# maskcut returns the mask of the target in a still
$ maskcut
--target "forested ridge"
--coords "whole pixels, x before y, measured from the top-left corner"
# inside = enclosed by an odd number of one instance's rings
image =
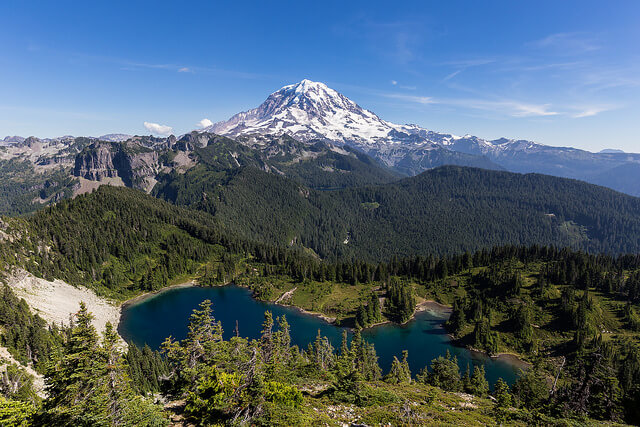
[[[71,196],[73,188],[77,180],[62,166],[44,171],[37,171],[32,163],[26,160],[14,159],[7,160],[3,159],[0,162],[0,181],[2,185],[0,189],[0,215],[9,215],[26,214],[38,210],[46,203]]]
[[[525,175],[452,166],[438,168],[414,177],[388,184],[331,191],[317,191],[285,178],[249,167],[236,169],[231,172],[188,172],[173,180],[169,179],[156,187],[153,193],[172,202],[212,214],[229,230],[240,236],[274,245],[295,244],[311,249],[326,260],[357,259],[372,261],[386,260],[393,256],[456,253],[504,244],[569,246],[595,253],[625,253],[638,251],[640,247],[640,199],[578,181],[534,174]]]

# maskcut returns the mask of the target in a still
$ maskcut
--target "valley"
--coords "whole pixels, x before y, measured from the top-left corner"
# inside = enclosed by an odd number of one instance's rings
[[[640,267],[637,255],[608,256],[542,246],[504,246],[452,255],[399,257],[373,262],[361,260],[323,261],[307,249],[288,245],[275,246],[232,233],[219,218],[202,211],[184,209],[132,189],[103,186],[94,192],[63,201],[28,218],[7,218],[3,224],[2,267],[8,273],[19,267],[52,282],[60,278],[71,285],[91,288],[100,296],[120,301],[194,279],[202,287],[174,289],[127,308],[125,312],[164,301],[177,304],[181,292],[211,293],[213,300],[232,310],[228,318],[243,312],[242,319],[225,320],[227,334],[233,331],[233,320],[241,320],[243,330],[257,330],[263,311],[277,312],[288,309],[259,304],[277,301],[334,319],[336,327],[307,316],[313,324],[297,342],[303,348],[321,324],[333,341],[331,348],[338,348],[339,327],[353,328],[370,345],[385,336],[410,336],[400,345],[411,351],[405,358],[414,376],[430,360],[411,358],[413,353],[423,355],[424,350],[414,345],[428,345],[428,338],[440,337],[444,343],[450,340],[443,332],[423,335],[433,320],[429,311],[415,313],[416,308],[431,300],[453,307],[445,328],[455,338],[458,368],[464,368],[468,348],[494,355],[505,353],[516,354],[532,365],[527,382],[557,375],[560,361],[568,358],[570,369],[561,372],[561,387],[568,392],[585,380],[571,372],[584,355],[598,350],[600,343],[607,343],[610,361],[622,370],[635,369],[631,357],[637,336],[635,305]],[[379,368],[384,372],[400,358],[395,341],[379,341]],[[232,282],[249,289],[255,298],[225,305],[224,288],[214,287]],[[158,328],[129,327],[154,333],[153,346],[158,346],[170,332],[151,316],[139,315],[140,321],[152,321]],[[10,340],[5,342],[16,359],[29,360]],[[174,315],[184,319],[197,302],[193,299]],[[495,374],[487,367],[482,373],[493,382],[505,374]],[[126,332],[122,322],[123,335],[143,343],[148,339]],[[247,309],[240,309],[241,304],[257,305],[250,321]],[[385,325],[368,327],[388,321],[407,326]],[[259,329],[249,335],[262,341]],[[459,173],[445,168],[435,173]],[[595,393],[590,399],[595,402],[602,397]],[[303,316],[287,311],[287,317]],[[160,311],[160,319],[172,318]],[[15,278],[4,276],[11,284]]]

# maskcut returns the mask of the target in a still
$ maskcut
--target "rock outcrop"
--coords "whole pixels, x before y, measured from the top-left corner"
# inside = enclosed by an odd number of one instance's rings
[[[155,183],[155,176],[160,172],[160,166],[158,160],[158,152],[144,147],[135,143],[117,143],[100,141],[90,145],[77,155],[75,161],[74,176],[80,177],[95,181],[100,181],[106,178],[121,178],[126,186],[150,191],[149,186]]]
[[[113,160],[115,156],[114,144],[102,142],[98,142],[91,145],[77,155],[75,160],[74,175],[75,176],[98,181],[108,177],[118,177],[118,172],[114,165]]]

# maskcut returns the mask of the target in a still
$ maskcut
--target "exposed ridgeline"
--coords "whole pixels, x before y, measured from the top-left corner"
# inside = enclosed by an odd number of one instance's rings
[[[346,147],[338,147],[320,140],[303,143],[285,135],[277,137],[266,135],[252,135],[240,137],[236,140],[213,134],[199,134],[195,132],[184,136],[174,144],[172,152],[166,154],[170,160],[177,150],[187,150],[193,166],[189,171],[192,176],[197,177],[197,185],[204,181],[210,180],[217,182],[222,174],[230,174],[243,167],[253,167],[275,175],[289,178],[298,183],[314,189],[325,190],[391,182],[398,178],[395,174],[383,168],[368,156],[352,148]],[[182,174],[185,170],[165,169],[156,179],[165,182],[171,182]]]
[[[157,156],[172,138],[136,137],[130,138],[130,142],[112,142],[102,141],[96,138],[67,136],[53,139],[41,139],[30,137],[5,146],[0,146],[0,179],[4,184],[0,192],[0,214],[24,214],[96,187],[98,180],[93,183],[87,180],[109,179],[111,184],[125,184],[149,190],[154,184],[153,178],[159,171]],[[107,139],[121,140],[119,135],[105,135]]]
[[[264,172],[249,166],[223,172],[205,163],[183,174],[167,176],[154,188],[154,194],[178,204],[211,213],[229,230],[248,239],[261,241],[274,245],[288,244],[312,249],[322,258],[332,260],[353,258],[372,261],[385,260],[393,256],[454,253],[505,244],[568,246],[592,252],[622,253],[640,251],[640,199],[579,181],[534,174],[525,175],[460,167],[441,167],[411,178],[388,184],[326,192],[314,191],[286,178]]]
[[[0,146],[0,177],[5,185],[0,192],[0,214],[24,214],[71,196],[90,191],[101,184],[126,186],[150,192],[159,178],[167,174],[180,174],[202,163],[210,170],[223,171],[250,165],[275,174],[285,176],[312,188],[331,189],[390,182],[396,179],[396,174],[389,171],[361,152],[349,147],[338,147],[320,140],[303,143],[288,136],[249,135],[240,137],[237,141],[213,134],[192,132],[177,139],[173,136],[162,138],[149,136],[117,137],[111,141],[92,138],[78,138],[68,137],[52,140],[41,140],[32,137],[8,146]]]
[[[62,199],[71,197],[77,181],[69,172],[69,166],[57,165],[45,168],[34,164],[27,160],[16,159],[6,160],[0,159],[0,207],[0,214],[25,214]]]

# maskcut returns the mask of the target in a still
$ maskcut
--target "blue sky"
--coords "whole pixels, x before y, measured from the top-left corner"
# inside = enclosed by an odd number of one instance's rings
[[[640,1],[482,1],[359,2],[355,1],[291,2],[133,2],[3,1],[0,7],[0,135],[33,135],[41,137],[114,133],[148,134],[144,121],[169,126],[177,135],[193,129],[205,118],[214,122],[258,105],[279,87],[307,78],[324,82],[385,119],[400,123],[416,123],[433,130],[491,138],[505,137],[529,139],[546,144],[598,150],[612,147],[640,153]]]

